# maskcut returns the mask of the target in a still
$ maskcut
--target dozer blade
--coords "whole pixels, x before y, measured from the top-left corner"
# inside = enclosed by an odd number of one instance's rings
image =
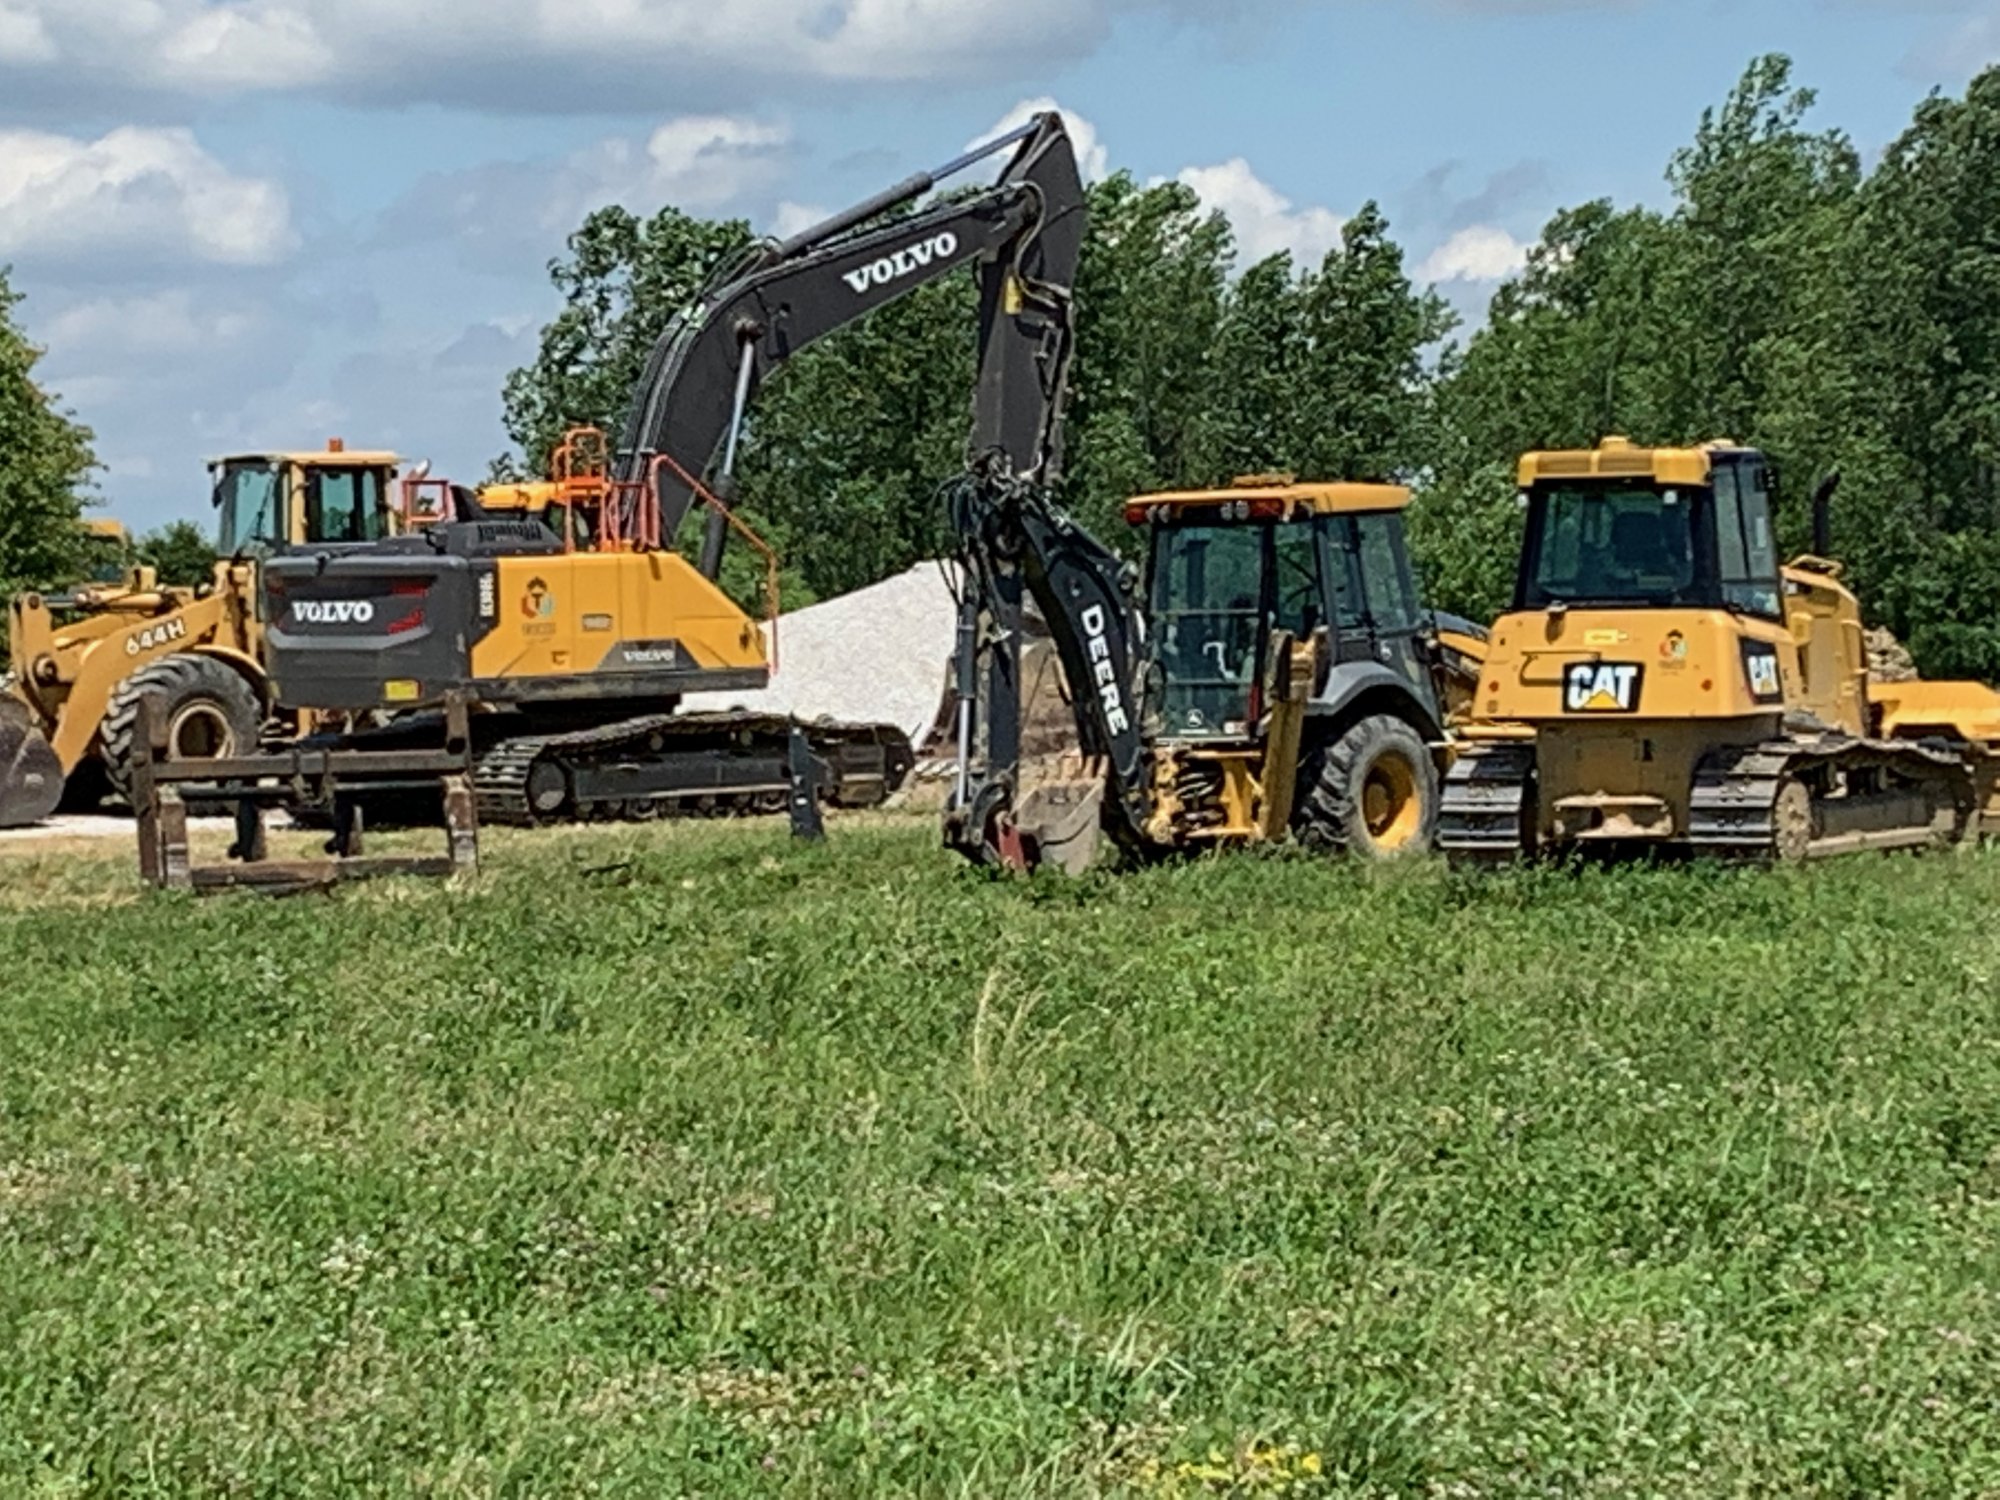
[[[61,765],[32,712],[15,698],[0,696],[0,829],[26,826],[44,819],[55,810],[62,797],[65,782]]]

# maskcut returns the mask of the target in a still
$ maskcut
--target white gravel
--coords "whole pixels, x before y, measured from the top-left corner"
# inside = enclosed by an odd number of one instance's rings
[[[783,615],[777,625],[778,668],[766,690],[691,694],[683,702],[688,711],[752,710],[787,714],[806,721],[825,718],[847,723],[888,723],[901,727],[915,745],[927,735],[943,707],[955,643],[956,613],[944,563],[926,562],[877,584]]]

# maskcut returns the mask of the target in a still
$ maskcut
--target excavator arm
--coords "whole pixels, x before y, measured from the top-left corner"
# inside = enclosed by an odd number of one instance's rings
[[[1141,634],[1122,561],[1061,512],[1049,497],[1061,474],[1063,405],[1074,344],[1073,291],[1084,232],[1085,194],[1062,117],[1051,112],[934,170],[919,174],[784,242],[759,247],[725,275],[655,344],[619,443],[617,478],[655,477],[663,536],[676,533],[696,498],[691,480],[722,456],[714,488],[727,500],[746,409],[762,382],[799,350],[930,282],[971,266],[979,280],[978,368],[967,469],[946,491],[962,572],[958,661],[960,780],[947,821],[947,840],[976,861],[1022,867],[1038,863],[1057,836],[1020,808],[1021,666],[1024,602],[1031,598],[1055,642],[1073,696],[1080,749],[1107,769],[1067,824],[1100,822],[1123,846],[1140,846],[1152,791],[1134,684]],[[907,213],[897,213],[980,160],[1012,148],[993,185]],[[719,571],[727,519],[715,512],[709,518],[699,566],[711,578]]]
[[[748,402],[773,371],[808,345],[931,282],[976,264],[981,284],[981,337],[973,448],[1004,451],[1022,475],[1051,470],[1059,460],[1058,413],[1067,364],[1068,299],[1083,233],[1084,194],[1072,146],[1059,115],[1047,114],[930,172],[921,173],[788,240],[756,248],[747,262],[731,268],[656,343],[634,397],[620,444],[615,477],[629,482],[656,475],[663,535],[675,535],[695,499],[688,477],[701,475],[722,450],[717,487],[726,500]],[[1014,154],[991,186],[883,221],[951,178],[1011,146]],[[711,514],[700,564],[705,575],[716,576],[727,522]],[[675,466],[652,466],[655,455],[668,455]]]

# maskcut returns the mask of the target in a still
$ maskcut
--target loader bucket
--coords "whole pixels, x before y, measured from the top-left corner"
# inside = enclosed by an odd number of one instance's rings
[[[0,695],[0,828],[21,827],[40,821],[55,810],[63,794],[65,778],[60,763],[31,710],[15,698]]]

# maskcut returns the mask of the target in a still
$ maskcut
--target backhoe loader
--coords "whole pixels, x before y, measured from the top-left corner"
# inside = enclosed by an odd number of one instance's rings
[[[1749,862],[1791,861],[1860,850],[1950,844],[1991,830],[2000,818],[2000,693],[1978,682],[1871,683],[1858,601],[1826,553],[1832,481],[1813,497],[1814,551],[1781,567],[1772,521],[1772,473],[1762,452],[1728,442],[1651,449],[1611,436],[1594,449],[1529,453],[1518,464],[1526,527],[1513,610],[1495,624],[1475,703],[1446,782],[1439,843],[1456,862],[1492,862],[1539,851],[1676,849]]]
[[[171,758],[235,754],[255,748],[272,705],[256,601],[258,560],[278,544],[318,540],[361,540],[393,534],[403,523],[396,502],[394,453],[348,451],[336,440],[323,451],[234,455],[212,463],[218,561],[210,581],[198,588],[162,587],[152,569],[132,563],[122,526],[93,521],[93,580],[61,594],[26,593],[9,602],[9,670],[0,683],[0,828],[33,823],[56,809],[67,787],[103,786],[122,796],[128,792],[137,702],[150,695],[165,718]]]

